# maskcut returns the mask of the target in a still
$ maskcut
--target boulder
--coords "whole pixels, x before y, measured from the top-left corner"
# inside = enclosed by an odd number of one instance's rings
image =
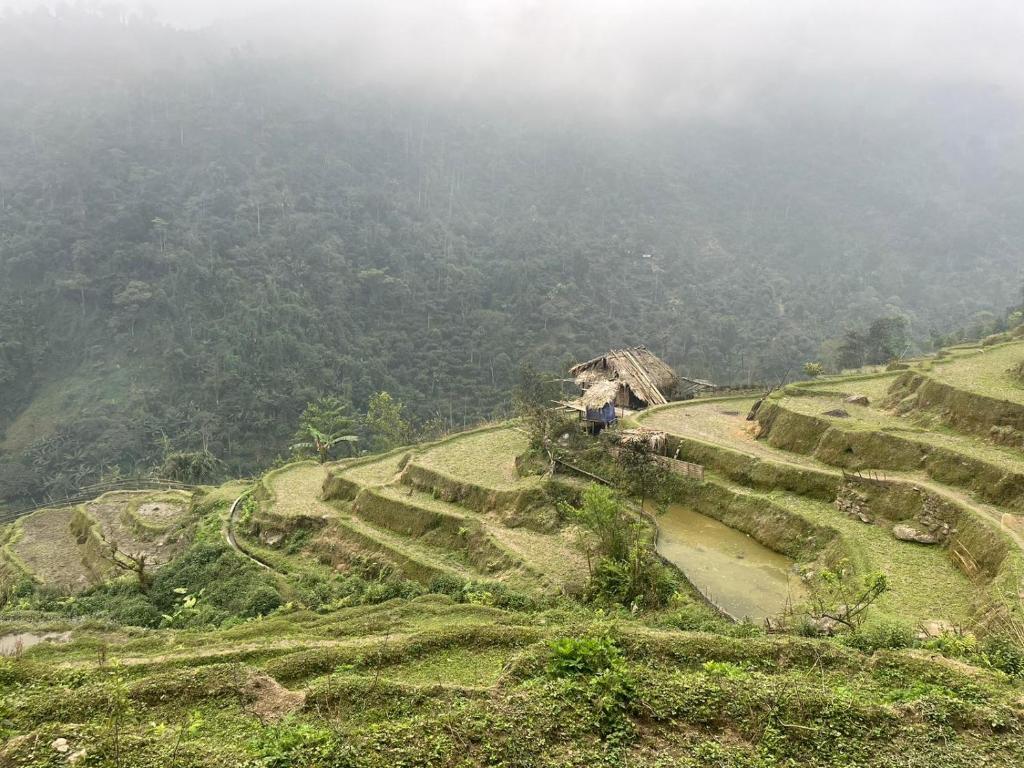
[[[846,403],[864,406],[869,406],[869,399],[867,396],[854,394],[846,398],[845,401]]]
[[[824,412],[824,415],[832,417],[843,418],[849,418],[849,413],[845,409],[837,408]]]
[[[895,538],[899,540],[924,544],[938,544],[941,540],[941,536],[939,533],[926,531],[911,525],[905,524],[898,524],[893,527],[892,532]]]
[[[52,748],[59,753],[63,754],[68,752],[70,748],[68,742],[66,738],[61,737],[54,740],[51,744]]]

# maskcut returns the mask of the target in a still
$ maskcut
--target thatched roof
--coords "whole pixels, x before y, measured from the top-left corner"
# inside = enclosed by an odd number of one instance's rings
[[[589,409],[598,409],[615,400],[619,390],[621,383],[613,380],[604,379],[595,382],[586,389],[578,400],[583,407]]]
[[[674,371],[663,361],[643,346],[612,350],[605,354],[572,367],[570,373],[582,389],[589,390],[600,381],[616,381],[628,387],[636,397],[650,405],[664,404],[668,401],[665,393],[671,394],[679,380]]]

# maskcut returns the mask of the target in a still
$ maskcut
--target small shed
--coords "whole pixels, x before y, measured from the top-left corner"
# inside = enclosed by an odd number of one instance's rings
[[[674,394],[680,382],[679,378],[667,364],[643,346],[614,349],[605,354],[574,366],[570,370],[570,374],[584,393],[584,397],[599,384],[601,398],[613,390],[607,383],[612,383],[614,390],[613,405],[634,410],[667,403]]]

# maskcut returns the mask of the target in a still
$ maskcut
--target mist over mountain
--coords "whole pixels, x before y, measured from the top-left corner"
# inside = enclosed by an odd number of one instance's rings
[[[1024,239],[1024,130],[1018,8],[997,2],[983,15],[965,3],[911,3],[886,11],[857,4],[793,3],[783,10],[748,4],[516,3],[328,3],[296,7],[156,3],[150,15],[75,7],[10,13],[0,24],[0,480],[21,493],[64,490],[105,472],[143,472],[172,450],[208,450],[239,473],[265,465],[284,450],[302,406],[322,393],[342,394],[361,410],[375,391],[391,391],[417,420],[458,426],[505,413],[520,364],[555,369],[613,345],[646,343],[682,372],[724,383],[774,382],[812,358],[833,365],[840,335],[882,316],[905,316],[916,346],[962,327],[984,333],[1018,294]]]

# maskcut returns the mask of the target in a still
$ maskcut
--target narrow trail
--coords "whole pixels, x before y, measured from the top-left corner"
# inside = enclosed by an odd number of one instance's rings
[[[237,541],[234,532],[234,524],[239,507],[243,499],[247,496],[252,493],[253,489],[249,488],[237,497],[232,504],[222,529],[224,537],[229,546],[236,552],[254,563],[264,569],[282,575],[261,559],[251,554],[240,546]]]

